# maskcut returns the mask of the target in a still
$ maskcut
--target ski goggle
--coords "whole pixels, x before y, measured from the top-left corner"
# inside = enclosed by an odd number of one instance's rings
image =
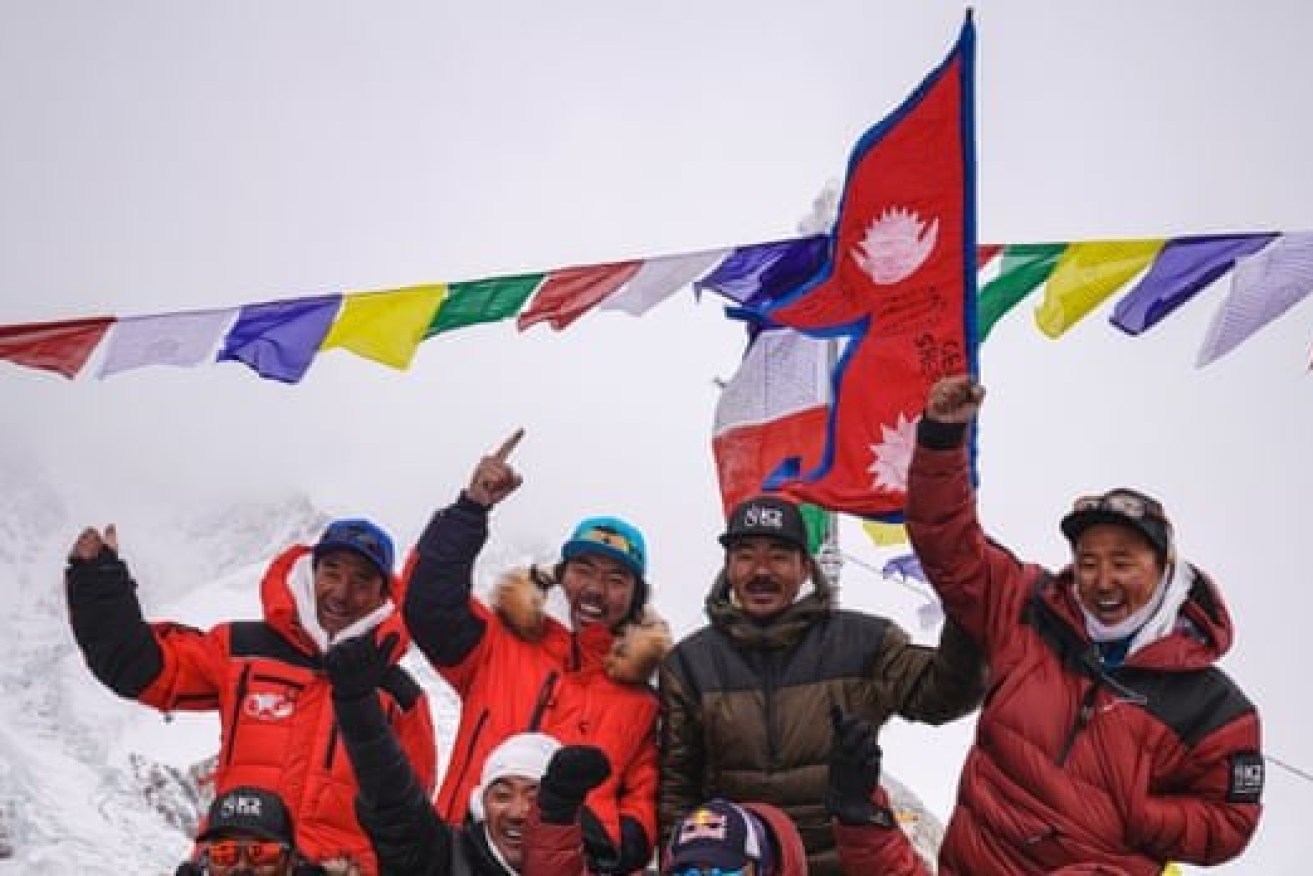
[[[1161,505],[1155,501],[1139,494],[1123,490],[1114,490],[1099,496],[1089,496],[1078,498],[1073,505],[1073,511],[1078,512],[1093,510],[1105,510],[1135,520],[1152,519],[1162,521],[1166,519]]]
[[[747,872],[745,868],[738,868],[731,870],[727,870],[716,867],[705,868],[696,866],[691,866],[680,869],[671,870],[671,876],[742,876]]]
[[[218,839],[208,843],[206,850],[207,859],[211,865],[224,868],[236,866],[243,859],[249,864],[256,867],[265,867],[277,865],[283,861],[290,848],[284,843],[271,840],[240,839]]]

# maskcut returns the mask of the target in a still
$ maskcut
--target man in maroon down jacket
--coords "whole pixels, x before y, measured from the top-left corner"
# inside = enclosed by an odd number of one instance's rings
[[[979,523],[964,438],[984,398],[984,389],[967,375],[944,378],[931,388],[910,469],[906,518],[911,541],[947,613],[981,645],[990,669],[990,686],[961,778],[957,801],[941,851],[940,874],[1043,874],[1073,864],[1096,865],[1135,876],[1157,875],[1170,860],[1212,866],[1240,855],[1258,825],[1264,766],[1257,710],[1216,664],[1233,640],[1231,620],[1217,588],[1207,576],[1177,555],[1172,527],[1160,502],[1135,490],[1119,489],[1077,500],[1060,525],[1072,548],[1072,564],[1055,576],[1018,558],[986,537]]]

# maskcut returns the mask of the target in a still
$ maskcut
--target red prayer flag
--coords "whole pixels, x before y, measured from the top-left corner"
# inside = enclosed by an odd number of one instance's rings
[[[92,317],[65,321],[0,326],[0,358],[28,367],[56,372],[71,380],[79,373],[111,324],[115,321],[115,317]]]
[[[539,322],[547,321],[554,330],[561,331],[624,285],[641,267],[642,261],[629,261],[563,269],[550,272],[527,309],[519,315],[517,325],[520,332]]]
[[[766,310],[768,319],[819,336],[841,336],[851,338],[836,368],[824,455],[819,465],[805,472],[797,459],[784,460],[767,486],[831,510],[896,521],[901,518],[914,431],[930,385],[941,376],[975,370],[976,241],[975,237],[973,99],[974,28],[969,14],[951,54],[895,112],[866,132],[853,152],[828,259],[814,277]]]

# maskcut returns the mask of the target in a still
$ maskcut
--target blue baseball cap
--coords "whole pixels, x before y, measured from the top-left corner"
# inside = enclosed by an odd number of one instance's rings
[[[645,541],[640,531],[630,523],[616,517],[590,517],[580,522],[562,548],[562,558],[566,561],[585,554],[599,554],[619,561],[640,580],[645,579],[646,563]]]
[[[337,550],[349,550],[364,558],[377,568],[386,583],[390,582],[393,573],[394,549],[391,537],[382,529],[370,521],[363,519],[341,519],[330,523],[313,549],[313,557],[316,562],[329,552]]]

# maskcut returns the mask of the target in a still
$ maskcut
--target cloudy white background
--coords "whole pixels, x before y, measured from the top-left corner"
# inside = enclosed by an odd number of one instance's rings
[[[168,312],[314,294],[468,279],[789,237],[820,189],[842,175],[852,143],[940,60],[955,38],[965,7],[949,2],[780,2],[196,3],[3,0],[0,20],[0,323]],[[296,387],[267,382],[235,363],[74,380],[0,363],[3,452],[40,458],[89,523],[113,520],[126,506],[295,487],[333,513],[372,514],[407,541],[462,484],[475,459],[518,425],[528,430],[516,457],[527,483],[495,518],[500,540],[549,553],[579,515],[605,510],[635,518],[649,536],[659,603],[682,633],[698,623],[701,596],[718,561],[719,505],[708,445],[716,378],[733,373],[742,341],[715,301],[683,296],[640,319],[595,312],[562,334],[504,324],[466,329],[428,341],[403,373],[333,350]],[[1226,665],[1262,708],[1270,753],[1313,770],[1313,726],[1301,647],[1313,605],[1304,547],[1310,522],[1313,306],[1306,302],[1228,357],[1201,372],[1192,363],[1225,281],[1141,339],[1119,336],[1102,308],[1056,343],[1038,334],[1026,303],[997,327],[980,355],[989,395],[980,432],[981,509],[994,534],[1024,554],[1059,565],[1065,554],[1055,523],[1073,495],[1126,482],[1160,494],[1177,522],[1183,552],[1214,573],[1232,603],[1240,638]],[[1313,228],[1313,175],[1308,172],[1311,10],[1303,1],[1098,3],[985,0],[977,4],[980,240],[1017,242]],[[1272,768],[1265,821],[1250,853],[1226,872],[1295,873],[1313,848],[1302,814],[1313,804],[1313,784]],[[969,725],[891,728],[887,763],[946,815]],[[848,603],[888,610],[915,630],[915,598],[850,563],[843,582]],[[844,527],[845,549],[878,565],[856,526]],[[150,532],[122,532],[126,550]]]

